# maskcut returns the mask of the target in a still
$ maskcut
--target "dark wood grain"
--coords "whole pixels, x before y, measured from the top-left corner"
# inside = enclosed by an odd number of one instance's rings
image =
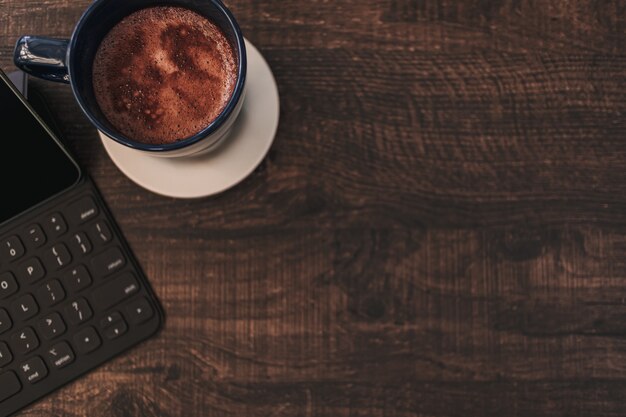
[[[626,416],[626,5],[623,1],[561,0],[371,0],[328,2],[231,0],[230,5],[247,35],[264,53],[276,74],[282,101],[282,121],[274,147],[260,168],[246,182],[219,196],[192,202],[158,197],[134,185],[115,168],[66,87],[35,81],[34,85],[48,96],[70,147],[98,183],[167,310],[167,323],[161,335],[21,413],[25,416],[382,416],[386,417],[519,416]],[[89,0],[0,0],[0,67],[10,71],[12,45],[20,34],[32,33],[67,37]]]

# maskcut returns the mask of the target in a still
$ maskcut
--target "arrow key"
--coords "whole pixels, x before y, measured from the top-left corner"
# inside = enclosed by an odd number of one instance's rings
[[[119,312],[114,312],[107,314],[100,322],[100,327],[101,329],[105,329],[115,323],[119,321],[123,321],[123,318]]]
[[[142,297],[134,301],[126,306],[126,316],[132,324],[136,324],[135,325],[143,323],[150,319],[154,313],[152,308],[148,300]]]
[[[96,331],[93,327],[87,327],[76,334],[73,339],[75,345],[79,353],[86,354],[91,352],[97,349],[101,344],[101,340]]]
[[[124,320],[120,320],[109,326],[104,332],[105,337],[110,340],[116,339],[121,336],[127,332],[128,328]]]

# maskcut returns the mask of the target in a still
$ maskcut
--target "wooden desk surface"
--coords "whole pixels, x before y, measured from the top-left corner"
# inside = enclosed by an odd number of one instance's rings
[[[76,105],[67,86],[35,82],[48,98],[73,151],[98,183],[167,310],[167,324],[159,336],[23,412],[22,416],[328,416],[428,417],[433,416],[626,416],[626,6],[623,1],[431,0],[258,1],[229,0],[246,36],[262,50],[275,72],[282,99],[282,121],[274,147],[263,165],[244,183],[218,197],[195,201],[180,201],[151,194],[124,177],[107,157],[94,131]],[[89,0],[0,0],[0,68],[11,71],[11,49],[17,37],[25,33],[67,37]]]

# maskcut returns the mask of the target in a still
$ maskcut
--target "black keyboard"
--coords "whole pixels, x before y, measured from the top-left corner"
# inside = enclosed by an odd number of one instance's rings
[[[144,275],[94,186],[89,179],[84,179],[81,185],[28,214],[0,227],[0,416],[7,416],[65,384],[154,334],[162,324],[162,310]]]

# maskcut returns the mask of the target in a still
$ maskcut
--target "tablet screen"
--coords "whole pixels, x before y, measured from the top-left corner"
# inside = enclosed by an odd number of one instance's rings
[[[59,143],[22,101],[21,97],[9,86],[7,78],[1,73],[0,81],[0,224],[28,209],[52,197],[76,184],[80,177],[80,171],[77,165],[64,150]]]

